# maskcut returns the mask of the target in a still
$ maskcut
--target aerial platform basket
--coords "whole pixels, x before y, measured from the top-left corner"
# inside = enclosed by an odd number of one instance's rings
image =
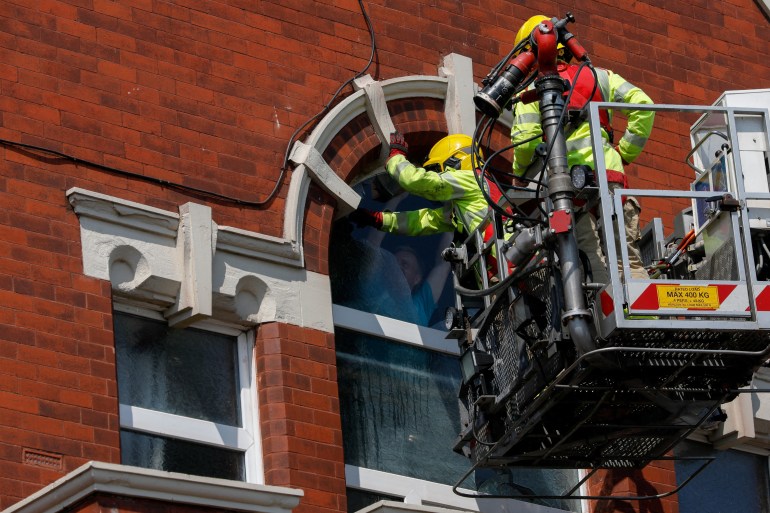
[[[743,162],[764,166],[759,173],[767,182],[768,147],[767,110],[726,107],[657,106],[637,106],[662,111],[705,111],[693,129],[695,179],[690,190],[622,189],[611,196],[604,173],[599,172],[597,188],[579,193],[599,200],[601,230],[606,234],[624,234],[621,198],[633,195],[644,205],[650,197],[691,206],[675,219],[653,219],[642,250],[646,267],[653,272],[651,280],[631,279],[627,247],[616,247],[615,236],[603,237],[610,279],[606,284],[586,283],[586,299],[592,313],[595,348],[578,350],[563,327],[561,280],[557,254],[546,242],[528,264],[503,280],[511,286],[497,289],[483,303],[458,291],[458,308],[465,312],[465,324],[452,332],[460,344],[463,381],[459,395],[463,424],[454,450],[468,456],[474,468],[504,466],[589,469],[640,468],[655,460],[668,459],[673,447],[704,424],[722,421],[720,406],[734,398],[770,356],[770,252],[763,242],[770,225],[770,198],[767,185],[745,184]],[[470,236],[461,254],[483,254],[488,246]],[[470,257],[454,265],[457,284],[467,275]],[[598,120],[598,108],[621,108],[618,104],[591,103],[591,120]],[[505,254],[505,242],[499,238],[497,254]],[[596,152],[598,170],[605,166],[600,152]],[[498,269],[504,275],[508,269],[502,261]],[[766,214],[765,224],[757,221]]]

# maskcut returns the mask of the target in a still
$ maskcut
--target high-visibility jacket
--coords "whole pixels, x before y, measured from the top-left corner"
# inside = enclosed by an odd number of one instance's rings
[[[605,162],[609,181],[625,183],[623,162],[631,163],[639,156],[651,133],[654,119],[654,111],[630,110],[620,110],[627,119],[627,127],[617,146],[617,152],[606,129],[602,127],[602,132]],[[515,146],[513,169],[515,175],[522,176],[533,160],[537,145],[542,142],[542,131],[539,106],[539,101],[526,104],[520,103],[516,105],[514,120],[511,130],[511,139]],[[653,104],[652,100],[643,91],[612,71],[596,68],[599,90],[604,101],[635,104]],[[568,166],[587,165],[595,169],[589,125],[588,121],[583,121],[568,134],[566,142]],[[576,93],[585,98],[590,98],[594,80],[590,69],[584,67],[579,76]],[[561,76],[572,82],[578,65],[559,63],[558,70]],[[611,122],[612,112],[608,111],[608,123]],[[583,78],[584,74],[591,78],[587,81]],[[533,137],[531,141],[523,142]]]
[[[468,234],[479,226],[488,214],[490,208],[480,188],[472,170],[459,170],[449,167],[439,173],[428,171],[411,163],[402,155],[395,155],[386,162],[386,170],[400,185],[407,192],[430,200],[444,202],[437,208],[427,208],[403,212],[383,212],[383,224],[381,230],[387,232],[413,236],[458,231]]]

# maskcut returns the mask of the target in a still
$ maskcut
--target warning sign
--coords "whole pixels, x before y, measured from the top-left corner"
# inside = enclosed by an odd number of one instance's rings
[[[715,310],[719,308],[719,301],[718,288],[715,286],[693,286],[671,285],[657,285],[658,304],[660,308],[695,309],[706,309]]]

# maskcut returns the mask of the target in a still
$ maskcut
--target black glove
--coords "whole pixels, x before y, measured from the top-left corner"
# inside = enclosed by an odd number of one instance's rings
[[[403,136],[400,132],[396,131],[390,135],[390,151],[389,158],[395,155],[400,154],[406,156],[408,152],[408,145],[405,140]]]
[[[379,229],[383,223],[383,217],[382,212],[376,212],[361,208],[358,208],[349,215],[348,219],[359,227],[371,226]]]

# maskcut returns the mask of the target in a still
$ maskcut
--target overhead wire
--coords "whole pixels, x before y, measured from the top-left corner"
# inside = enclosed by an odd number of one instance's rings
[[[362,0],[358,0],[359,5],[370,35],[370,44],[371,52],[366,66],[360,71],[343,83],[339,87],[330,99],[319,112],[307,120],[294,131],[289,140],[284,157],[280,175],[272,192],[263,202],[268,202],[278,189],[288,168],[291,148],[298,135],[302,131],[319,117],[328,111],[343,89],[357,79],[364,75],[373,62],[376,51],[376,45],[375,34],[369,17],[366,11]]]
[[[94,169],[129,177],[156,184],[174,190],[214,200],[220,202],[255,208],[263,208],[271,202],[280,189],[288,168],[291,149],[298,135],[320,116],[327,112],[345,87],[365,74],[373,62],[376,54],[376,44],[375,35],[372,24],[364,5],[363,0],[358,0],[359,5],[370,36],[370,55],[366,66],[352,77],[339,86],[331,98],[320,111],[308,119],[293,132],[288,142],[280,172],[272,189],[264,199],[258,200],[246,200],[183,184],[110,166],[79,158],[66,153],[37,145],[23,143],[6,139],[0,137],[0,144],[5,146],[19,149],[44,158],[43,154],[57,159],[61,159],[79,165],[84,165]]]

